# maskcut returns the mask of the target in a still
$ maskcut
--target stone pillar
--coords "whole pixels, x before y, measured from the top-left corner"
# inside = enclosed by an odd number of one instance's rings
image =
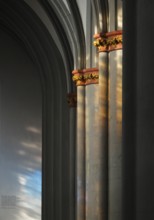
[[[75,170],[75,163],[74,163],[76,156],[75,152],[76,144],[76,116],[77,98],[77,94],[75,93],[69,93],[67,96],[67,98],[69,109],[70,116],[69,121],[70,126],[69,127],[70,132],[68,133],[70,134],[69,139],[69,176],[70,177],[69,182],[69,218],[70,220],[75,219],[75,182],[76,171]]]
[[[107,143],[107,85],[107,62],[106,57],[101,57],[100,59],[103,64],[103,73],[99,71],[99,85],[94,84],[90,84],[86,86],[86,220],[93,220],[97,219],[99,220],[103,219],[107,219],[107,206],[106,208],[107,202]],[[94,68],[93,71],[97,71]],[[92,68],[90,71],[92,72]]]
[[[105,52],[101,52],[100,50],[99,57],[99,101],[98,122],[98,126],[99,124],[98,131],[98,143],[99,151],[98,158],[100,165],[99,163],[98,171],[100,176],[100,180],[98,183],[98,187],[99,185],[100,192],[98,192],[99,202],[99,209],[101,212],[99,219],[107,220],[108,218],[108,54]]]
[[[76,213],[77,215],[77,220],[84,220],[85,218],[85,87],[83,86],[77,88],[77,103],[78,101],[77,108],[77,145],[76,156],[77,154],[76,161],[76,179],[77,205]]]
[[[83,76],[82,71],[81,71],[75,70],[77,71],[73,71],[73,81],[75,81],[77,86],[77,133],[76,156],[76,218],[74,219],[79,220],[84,220],[85,218],[85,88]]]
[[[99,66],[99,85],[90,85],[86,87],[86,220],[96,220],[94,219],[103,220],[107,220],[108,216],[108,162],[107,164],[108,158],[108,56],[107,51],[103,52],[100,52],[98,60]]]
[[[98,110],[99,97],[98,93],[99,95],[98,85],[94,84],[86,86],[86,220],[100,219],[99,218],[99,216],[101,211],[99,208],[98,210],[100,201],[98,194],[100,192],[99,181],[100,183],[99,167],[98,169],[99,163],[98,158],[100,153],[99,148],[98,137],[97,132],[98,134],[98,116],[99,108]]]
[[[74,75],[73,80],[76,82],[78,94],[84,95],[78,92],[85,86],[85,90],[86,94],[85,99],[85,145],[86,147],[84,153],[84,157],[85,158],[81,158],[81,154],[79,150],[81,148],[81,144],[77,146],[78,150],[77,151],[77,169],[80,170],[81,164],[79,168],[79,163],[81,159],[85,161],[82,165],[82,168],[84,168],[84,172],[82,177],[82,181],[84,181],[84,187],[83,185],[84,191],[84,198],[82,198],[82,205],[83,203],[84,207],[79,204],[81,204],[81,200],[77,200],[77,212],[79,209],[82,210],[77,213],[77,220],[82,219],[82,220],[91,219],[99,219],[101,209],[98,210],[99,204],[100,203],[99,194],[101,191],[99,186],[100,176],[100,163],[99,159],[98,159],[100,155],[98,137],[98,114],[97,116],[98,110],[98,92],[99,94],[98,87],[98,68],[93,68],[89,69],[85,69],[77,72],[73,71]],[[81,189],[77,180],[77,192],[80,193]],[[79,113],[81,112],[81,108],[80,103],[78,103],[79,112],[77,118],[80,117]],[[78,102],[83,98],[79,95]],[[79,134],[81,131],[79,127]],[[77,176],[79,177],[79,172]]]
[[[108,214],[108,219],[110,220],[121,219],[121,206],[122,200],[121,202],[122,192],[121,194],[122,181],[121,177],[122,173],[121,157],[122,125],[122,65],[122,54],[121,50],[122,46],[122,31],[115,31],[110,33],[94,35],[96,39],[94,45],[98,47],[99,53],[99,86],[101,89],[98,94],[106,94],[108,90],[108,98],[106,95],[106,114],[109,114],[108,120],[106,122],[106,129],[102,128],[102,132],[105,132],[105,129],[107,130],[105,138],[106,139],[106,152],[104,155],[107,157],[102,160],[108,165],[108,169],[103,170],[103,172],[106,172],[106,177],[108,181],[103,180],[103,184],[106,184],[106,188],[108,192],[105,197],[105,192],[103,197],[106,198],[106,204],[101,208],[105,207]],[[108,73],[108,79],[103,84],[103,80],[106,76],[104,76],[105,72],[105,65],[107,62],[103,59],[107,59],[108,56],[108,67],[109,67]],[[105,108],[102,104],[102,109]],[[101,100],[103,101],[103,97]]]
[[[91,68],[76,72],[74,71],[74,75],[73,79],[78,87],[77,90],[79,94],[83,96],[83,94],[79,93],[84,84],[86,93],[85,100],[85,144],[84,159],[82,156],[80,149],[82,145],[77,145],[77,170],[81,170],[81,162],[78,161],[86,162],[82,164],[82,181],[84,181],[83,185],[84,191],[84,197],[82,201],[84,205],[84,211],[81,205],[81,200],[77,200],[77,206],[82,211],[82,215],[79,213],[77,213],[77,220],[84,220],[107,219],[107,184],[108,180],[107,175],[107,142],[108,140],[107,135],[108,131],[107,112],[108,112],[107,107],[107,84],[108,86],[107,71],[108,67],[107,62],[107,53],[103,53],[105,54],[100,54],[100,73],[97,68]],[[81,191],[80,185],[77,182],[77,192],[80,193]],[[77,117],[80,117],[81,107],[79,102],[78,105],[79,111]],[[79,96],[78,103],[83,97]],[[100,81],[98,85],[98,77],[100,77]],[[79,135],[81,131],[78,126],[79,130]],[[79,173],[77,176],[79,177]],[[97,75],[100,74],[100,76]]]
[[[96,40],[94,43],[98,48],[99,54],[99,69],[94,68],[77,71],[73,71],[73,79],[76,83],[78,96],[77,103],[77,153],[76,157],[77,159],[77,211],[76,220],[108,220],[108,218],[113,219],[113,215],[109,213],[108,217],[108,211],[110,209],[112,214],[116,214],[120,217],[119,210],[120,205],[119,204],[117,214],[114,208],[117,206],[117,197],[119,202],[121,202],[120,197],[120,190],[114,188],[118,183],[117,179],[120,174],[120,168],[118,167],[117,172],[114,172],[113,163],[112,159],[119,162],[119,153],[121,149],[121,105],[121,90],[118,90],[121,85],[121,69],[119,69],[118,52],[122,47],[121,31],[114,33],[109,33],[95,36]],[[109,90],[108,84],[108,51],[114,51],[110,58],[115,56],[116,61],[116,65],[113,69],[112,77],[112,89]],[[116,106],[113,105],[110,109],[113,115],[113,119],[110,124],[108,120],[108,114],[109,110],[108,105],[108,91],[110,91],[110,95],[114,100],[114,92],[116,92],[117,100]],[[108,208],[108,194],[110,199],[112,201]],[[114,149],[115,144],[114,142],[110,143],[110,139],[115,141],[117,145]],[[111,154],[108,162],[108,151]],[[109,175],[113,176],[108,180]],[[114,152],[116,147],[118,152]],[[111,137],[109,132],[111,128]],[[108,127],[109,124],[112,128]],[[116,76],[113,76],[115,72]],[[108,170],[108,165],[109,167],[109,173]]]
[[[109,172],[109,207],[108,205],[109,220],[122,220],[122,161],[123,156],[122,153],[122,49],[122,29],[123,23],[122,25],[123,19],[123,1],[119,0],[113,1],[114,0],[109,0],[109,22],[108,26],[109,32],[107,35],[110,45],[112,42],[116,44],[112,44],[108,51],[109,53],[109,147],[109,158],[108,162]],[[119,39],[119,44],[118,41],[113,42],[114,39]]]
[[[116,48],[113,50],[109,51],[109,122],[108,120],[109,126],[109,145],[108,143],[109,153],[108,165],[109,171],[109,205],[108,209],[109,215],[109,220],[122,220],[122,52],[121,48],[120,50]],[[116,37],[116,32],[112,32]]]

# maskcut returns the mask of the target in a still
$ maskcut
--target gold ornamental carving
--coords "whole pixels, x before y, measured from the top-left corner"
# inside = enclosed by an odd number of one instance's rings
[[[73,76],[72,78],[76,85],[77,86],[83,86],[91,84],[98,84],[99,77],[98,70],[97,68],[88,68],[90,69],[76,70],[75,70],[72,72]]]
[[[99,52],[110,52],[110,51],[122,49],[123,40],[122,35],[122,31],[114,31],[112,32],[111,32],[103,34],[98,34],[94,35],[95,40],[93,44],[97,47]]]

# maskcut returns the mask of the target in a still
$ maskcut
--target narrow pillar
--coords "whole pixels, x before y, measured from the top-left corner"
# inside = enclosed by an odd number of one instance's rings
[[[69,177],[70,177],[69,182],[69,218],[70,220],[75,219],[75,181],[76,172],[75,169],[75,165],[76,151],[75,153],[76,145],[76,116],[77,98],[77,94],[75,93],[70,93],[67,95],[67,99],[69,108],[69,129],[70,130],[69,135],[70,133],[69,140]]]
[[[109,215],[109,220],[122,220],[122,48],[115,48],[112,51],[113,47],[109,52],[109,145],[108,143],[109,150],[108,169],[109,175],[109,205],[108,209]],[[113,32],[114,33],[116,38],[117,31]]]
[[[86,85],[86,220],[92,220],[99,219],[97,220],[107,219],[107,186],[107,150],[106,152],[107,146],[107,102],[106,104],[107,96],[107,61],[106,56],[100,59],[103,64],[103,73],[100,78],[100,72],[97,71],[99,75],[99,84],[92,84]],[[97,70],[93,68],[88,70],[91,71],[91,75]]]
[[[96,137],[94,138],[97,138],[97,149],[98,153],[97,158],[94,159],[98,162],[97,171],[98,175],[97,184],[99,189],[96,193],[98,198],[96,210],[98,209],[98,217],[92,219],[107,220],[108,218],[108,52],[106,48],[106,41],[103,40],[101,34],[98,34],[93,37],[95,38],[94,45],[98,48],[99,56],[99,77],[98,98],[98,103],[97,124]]]
[[[77,212],[77,220],[81,219],[84,220],[107,220],[107,199],[108,195],[107,188],[108,183],[107,170],[107,161],[108,123],[107,115],[108,115],[107,105],[108,99],[107,100],[108,86],[108,73],[107,75],[108,66],[107,61],[108,63],[107,53],[102,53],[104,54],[100,54],[100,73],[97,68],[91,68],[76,72],[73,78],[77,86],[78,95],[80,94],[80,99],[78,99],[78,102],[83,99],[83,93],[81,94],[80,91],[83,85],[85,86],[85,144],[84,158],[82,157],[80,149],[81,145],[76,147],[78,148],[77,155],[77,165],[82,158],[82,176],[81,173],[76,176],[82,177],[82,181],[84,190],[84,198],[77,201],[77,207],[81,212]],[[78,193],[81,193],[81,187],[77,182],[77,189]],[[81,109],[80,102],[78,108],[79,112],[77,117],[80,117]],[[80,171],[81,167],[81,163],[76,169]],[[84,205],[84,210],[81,204],[81,200]],[[100,79],[98,84],[98,76]],[[79,135],[81,131],[79,128]]]
[[[98,182],[98,186],[100,190],[98,192],[99,202],[98,207],[101,212],[98,219],[100,219],[107,220],[108,218],[108,54],[105,52],[101,52],[100,50],[99,55],[99,98],[98,119],[98,161],[99,165],[97,169],[100,177],[100,179]]]
[[[98,113],[99,109],[98,108],[99,98],[98,93],[99,95],[98,85],[94,84],[86,86],[86,220],[100,219],[98,217],[100,214],[101,210],[98,210],[98,205],[100,200],[98,195],[100,195],[99,193],[100,189],[98,184],[100,180],[98,165],[99,166],[98,156],[99,152],[98,143],[98,135],[95,134],[98,133]]]
[[[77,207],[76,212],[77,216],[77,220],[84,220],[85,218],[85,87],[83,86],[77,88],[77,131],[77,147],[76,156],[77,154],[76,161],[76,170],[77,176],[76,174],[77,179],[76,181],[77,203]]]
[[[98,145],[99,147],[98,138],[98,114],[97,116],[98,110],[98,105],[99,99],[98,92],[99,94],[98,85],[98,68],[92,68],[90,69],[85,69],[75,74],[73,78],[76,83],[78,92],[79,92],[83,85],[85,86],[85,94],[86,92],[85,101],[85,147],[86,145],[85,152],[85,168],[85,172],[83,178],[85,185],[84,184],[85,189],[84,194],[84,210],[82,210],[82,220],[91,219],[100,219],[99,217],[102,209],[98,209],[100,202],[99,194],[101,193],[98,183],[101,177],[99,173],[100,169],[100,163],[98,159],[100,155]],[[77,159],[78,161],[82,158],[78,151]],[[77,220],[80,219],[81,215],[77,215]],[[81,186],[77,185],[78,189],[77,190],[78,192]],[[94,136],[97,135],[97,137]]]
[[[109,191],[108,220],[123,220],[122,215],[122,162],[123,158],[122,151],[122,33],[123,23],[122,25],[123,19],[123,0],[108,0],[109,14],[109,20],[108,27],[109,33],[106,34],[108,42],[113,45],[108,48],[109,58],[109,147],[108,145],[109,150],[108,159]],[[114,39],[119,39],[117,40]]]
[[[82,71],[81,71],[75,70],[77,71],[73,71],[73,81],[75,81],[77,86],[77,134],[76,155],[76,220],[85,220],[85,87],[84,83],[82,79]]]
[[[117,220],[121,219],[121,199],[122,195],[121,191],[122,181],[121,177],[122,173],[121,161],[121,157],[122,125],[121,127],[122,119],[122,61],[122,55],[121,51],[122,45],[122,31],[115,31],[107,33],[95,35],[95,39],[94,45],[98,48],[99,52],[99,89],[100,103],[99,101],[100,112],[104,113],[103,117],[100,115],[100,120],[102,124],[102,128],[100,125],[100,130],[102,133],[102,137],[103,137],[101,146],[103,147],[103,152],[102,150],[104,156],[103,160],[104,166],[102,167],[102,171],[105,178],[103,178],[102,185],[103,190],[102,195],[103,203],[102,210],[104,207],[106,214],[106,219],[113,220]],[[108,72],[107,69],[107,65],[108,67]],[[105,189],[103,188],[105,185]]]

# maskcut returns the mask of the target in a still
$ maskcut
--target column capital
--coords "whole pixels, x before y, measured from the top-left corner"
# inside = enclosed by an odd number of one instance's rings
[[[77,107],[77,94],[75,93],[68,93],[67,96],[67,100],[69,108],[70,107],[75,107],[73,108]]]
[[[72,72],[73,76],[72,78],[73,80],[76,84],[76,86],[83,86],[91,84],[98,84],[99,74],[98,68],[87,68],[89,69],[75,70]]]
[[[119,31],[115,31],[104,33],[96,34],[94,35],[94,39],[95,39],[93,44],[98,48],[98,52],[110,52],[110,51],[122,49],[123,38],[122,37],[122,30],[117,30]]]

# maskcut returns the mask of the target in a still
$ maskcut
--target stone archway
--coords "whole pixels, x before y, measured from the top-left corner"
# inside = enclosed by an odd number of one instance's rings
[[[69,219],[70,215],[74,215],[72,211],[74,209],[74,205],[72,205],[72,199],[74,196],[74,184],[71,178],[71,174],[70,165],[71,161],[70,154],[72,141],[70,135],[70,131],[73,135],[70,125],[70,117],[72,117],[71,121],[75,121],[75,117],[71,115],[67,103],[67,94],[72,87],[70,80],[70,85],[68,85],[69,81],[62,58],[61,54],[57,48],[52,38],[39,18],[34,13],[24,2],[14,1],[15,2],[7,1],[1,1],[0,10],[1,15],[0,24],[1,29],[17,42],[30,59],[37,70],[37,73],[41,81],[42,97],[42,215],[41,219],[62,219],[64,218]]]

